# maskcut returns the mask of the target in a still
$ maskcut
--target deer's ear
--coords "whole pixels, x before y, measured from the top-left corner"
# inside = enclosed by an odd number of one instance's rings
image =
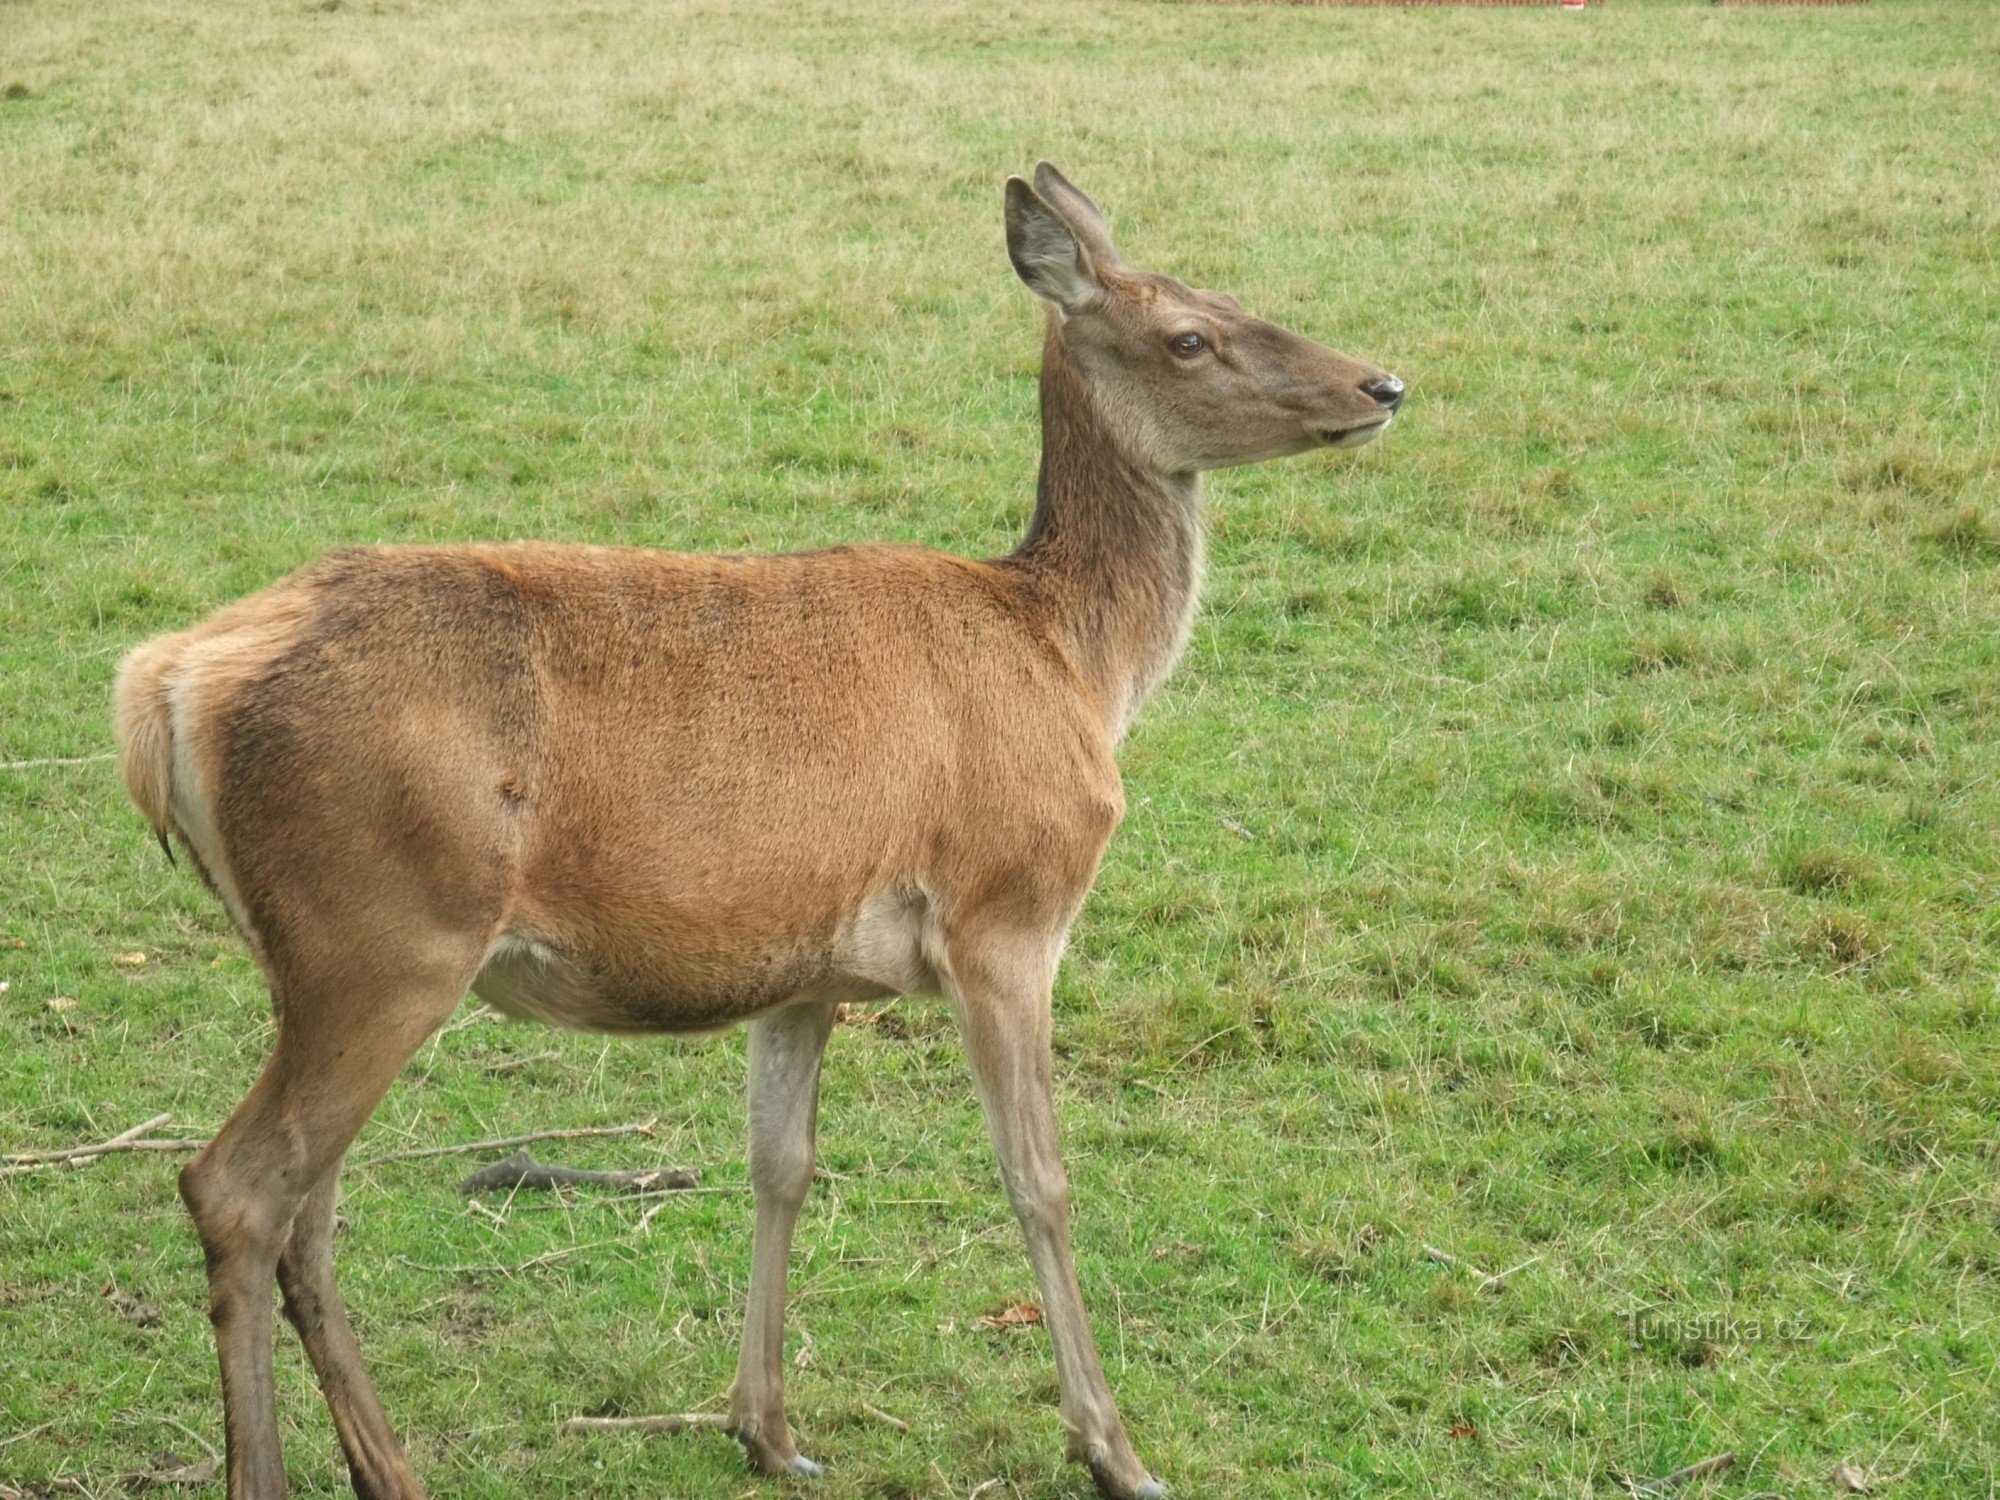
[[[1033,182],[1037,194],[1061,215],[1083,245],[1094,263],[1100,266],[1118,263],[1118,258],[1104,214],[1097,204],[1050,162],[1043,160],[1036,165]]]
[[[1074,311],[1103,287],[1079,239],[1060,215],[1023,179],[1011,176],[1006,183],[1006,233],[1009,256],[1019,276],[1032,292],[1066,312]]]

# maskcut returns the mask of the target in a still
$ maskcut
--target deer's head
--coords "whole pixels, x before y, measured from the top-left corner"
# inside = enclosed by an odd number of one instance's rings
[[[1023,282],[1057,311],[1056,336],[1117,440],[1132,456],[1171,472],[1199,471],[1286,456],[1324,447],[1356,447],[1385,431],[1403,399],[1404,384],[1390,373],[1249,314],[1229,295],[1190,288],[1173,277],[1132,268],[1118,255],[1098,206],[1049,163],[1037,166],[1033,183],[1014,176],[1006,184],[1006,231],[1010,257]]]

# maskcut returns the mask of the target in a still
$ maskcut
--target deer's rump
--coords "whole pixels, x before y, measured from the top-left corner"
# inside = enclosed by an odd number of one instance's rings
[[[335,554],[187,632],[141,647],[120,676],[119,720],[127,785],[157,827],[180,835],[273,975],[327,955],[296,951],[306,935],[427,934],[478,948],[479,989],[502,1008],[597,1030],[680,1030],[727,1024],[809,988],[882,993],[924,982],[923,931],[941,903],[979,901],[984,884],[1018,890],[1020,870],[1039,861],[1049,887],[1086,884],[1106,832],[1108,753],[1060,658],[1023,638],[1000,583],[975,566],[915,549],[864,549],[749,560],[526,544],[508,547],[363,549]],[[1017,739],[996,776],[992,747]]]

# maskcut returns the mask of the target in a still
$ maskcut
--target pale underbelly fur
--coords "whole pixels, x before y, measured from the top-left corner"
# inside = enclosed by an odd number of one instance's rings
[[[525,931],[505,930],[492,942],[471,988],[483,1002],[504,1014],[576,1030],[694,1032],[723,1028],[799,1001],[853,1001],[942,992],[946,982],[943,938],[933,905],[920,890],[890,889],[870,896],[838,930],[823,958],[799,985],[780,995],[744,995],[741,1007],[709,1001],[685,1013],[669,1001],[652,1006],[613,992],[607,980],[536,935]]]

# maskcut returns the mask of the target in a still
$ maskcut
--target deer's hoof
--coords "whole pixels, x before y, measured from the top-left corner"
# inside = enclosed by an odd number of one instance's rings
[[[1168,1500],[1170,1492],[1161,1481],[1144,1475],[1143,1468],[1139,1471],[1142,1476],[1136,1486],[1129,1489],[1125,1487],[1128,1482],[1113,1472],[1113,1467],[1102,1447],[1092,1445],[1086,1459],[1100,1494],[1108,1500]],[[1135,1460],[1132,1467],[1138,1467]]]
[[[793,1476],[803,1478],[819,1478],[824,1472],[821,1464],[803,1455],[796,1455],[786,1467],[786,1472]]]

